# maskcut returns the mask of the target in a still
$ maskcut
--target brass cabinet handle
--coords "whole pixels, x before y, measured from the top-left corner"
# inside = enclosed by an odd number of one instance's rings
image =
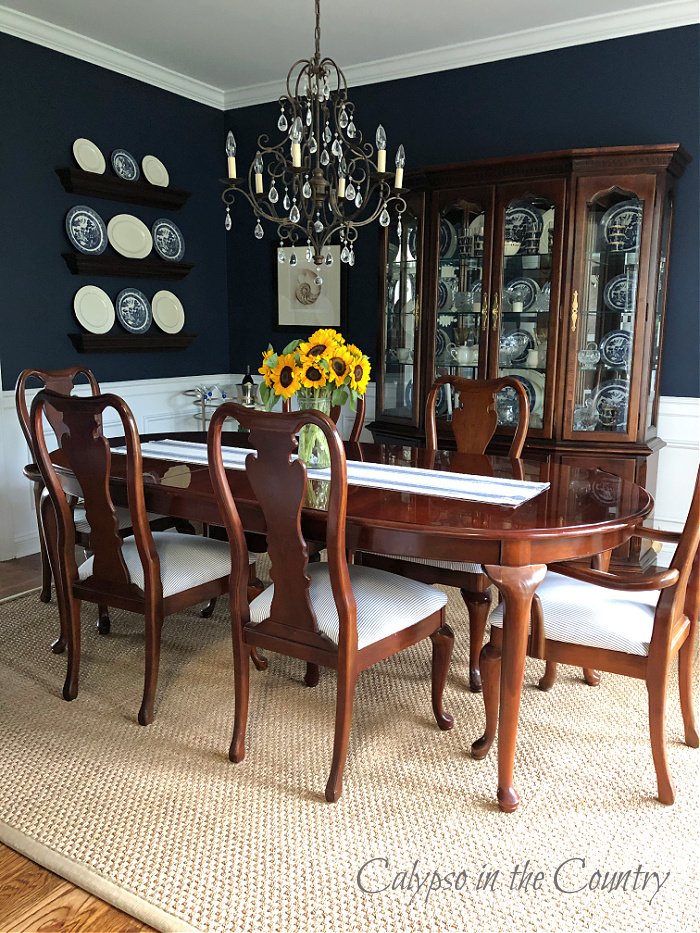
[[[494,297],[491,311],[492,315],[492,329],[495,333],[498,328],[498,321],[500,309],[499,306],[499,296],[497,292]]]
[[[575,333],[577,325],[577,321],[579,312],[578,305],[578,292],[576,289],[573,293],[571,309],[571,332]]]
[[[488,323],[488,293],[486,292],[482,295],[481,316],[482,314],[481,324],[481,328],[482,332],[486,331]]]
[[[420,322],[420,301],[419,297],[416,297],[414,310],[415,324],[415,331],[418,331]]]

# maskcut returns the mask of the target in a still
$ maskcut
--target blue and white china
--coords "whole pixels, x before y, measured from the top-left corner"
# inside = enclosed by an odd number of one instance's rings
[[[147,298],[140,290],[132,288],[123,289],[118,295],[116,302],[116,310],[117,318],[122,326],[129,332],[133,334],[142,334],[148,330],[152,322],[152,313],[151,306]]]
[[[184,238],[178,227],[171,220],[164,218],[160,218],[153,223],[152,230],[153,242],[155,250],[163,259],[174,262],[179,261],[183,258],[185,250]]]
[[[614,330],[605,335],[602,339],[600,345],[600,352],[601,360],[609,367],[615,369],[626,369],[629,365],[631,350],[631,334],[623,330]]]
[[[435,334],[435,356],[436,360],[442,361],[446,359],[449,352],[450,341],[449,334],[442,328],[437,327]]]
[[[108,244],[107,230],[103,220],[92,208],[84,205],[76,205],[67,212],[65,223],[66,231],[69,239],[77,250],[88,255],[99,255],[103,253]]]
[[[629,311],[633,309],[636,297],[636,277],[631,277],[624,273],[610,280],[605,287],[603,296],[605,304],[612,310],[620,312]]]
[[[440,220],[439,237],[439,253],[441,258],[452,258],[457,251],[458,241],[457,231],[450,221],[444,218]]]
[[[638,247],[643,211],[642,204],[637,200],[629,200],[617,204],[607,210],[601,219],[604,238],[608,246],[614,251],[630,252]]]
[[[111,155],[111,161],[112,167],[116,175],[123,180],[132,181],[137,181],[140,177],[140,168],[135,158],[127,151],[123,149],[115,149]]]
[[[529,278],[518,278],[510,281],[506,287],[506,291],[511,303],[515,300],[521,300],[523,305],[522,310],[525,312],[532,308],[536,301],[540,291],[539,287],[535,281]]]
[[[440,279],[438,283],[438,295],[437,306],[440,311],[451,308],[454,302],[454,298],[452,284],[453,286],[452,280]]]
[[[616,380],[612,379],[600,384],[594,396],[593,403],[597,413],[599,425],[604,429],[611,430],[624,430],[626,425],[629,396],[629,383],[625,380]]]
[[[410,261],[417,260],[417,228],[413,225],[408,231],[407,238],[408,260]]]
[[[518,330],[510,332],[505,332],[501,334],[499,345],[499,356],[510,365],[521,365],[526,363],[528,352],[535,348],[535,341],[533,335],[527,331],[523,330]]]
[[[539,210],[528,205],[511,204],[505,211],[505,239],[512,242],[516,241],[522,244],[527,238],[541,235],[543,226],[542,215]]]

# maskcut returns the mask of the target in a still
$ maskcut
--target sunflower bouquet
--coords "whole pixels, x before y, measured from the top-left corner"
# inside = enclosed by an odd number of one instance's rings
[[[296,396],[301,407],[318,407],[322,410],[327,406],[344,405],[349,399],[351,407],[355,408],[357,397],[365,394],[370,374],[370,363],[368,357],[355,345],[347,343],[341,334],[333,329],[319,329],[306,340],[297,339],[288,344],[281,353],[277,353],[271,345],[263,353],[262,363],[258,371],[263,377],[264,381],[260,388],[261,399],[266,408],[271,409],[279,397],[286,399]]]

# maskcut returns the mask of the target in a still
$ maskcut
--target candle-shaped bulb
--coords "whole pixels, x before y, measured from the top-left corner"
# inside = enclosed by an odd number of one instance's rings
[[[347,164],[344,158],[341,158],[338,165],[338,183],[337,194],[339,200],[345,197],[346,189]]]
[[[292,163],[293,167],[301,167],[301,143],[303,130],[301,118],[297,116],[292,123],[290,130],[289,136],[291,143],[291,147]]]
[[[236,178],[236,142],[232,131],[229,131],[226,138],[226,151],[228,166],[228,177],[232,179]]]
[[[380,123],[377,128],[375,140],[376,141],[377,155],[377,168],[379,173],[384,173],[386,170],[386,150],[387,142],[386,133],[382,125]]]
[[[394,186],[398,189],[402,187],[403,179],[403,175],[405,164],[405,152],[403,144],[400,144],[397,151],[395,159],[396,170],[395,177]]]
[[[258,151],[254,160],[255,186],[255,194],[263,194],[263,161],[262,154]]]

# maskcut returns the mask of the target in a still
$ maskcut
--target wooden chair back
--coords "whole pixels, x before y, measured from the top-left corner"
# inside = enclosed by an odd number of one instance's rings
[[[15,393],[16,408],[21,428],[28,445],[33,451],[30,428],[30,419],[26,396],[28,383],[34,380],[40,382],[40,387],[64,395],[70,395],[76,384],[79,376],[84,376],[90,387],[92,396],[101,393],[98,381],[90,369],[79,366],[61,370],[47,371],[36,369],[26,369],[21,372],[16,382]],[[58,437],[61,428],[58,414],[50,405],[45,408],[47,420]]]
[[[108,394],[83,397],[64,395],[44,389],[35,396],[30,413],[30,441],[42,479],[55,509],[58,537],[58,558],[69,586],[77,580],[78,571],[75,559],[75,532],[72,512],[61,483],[58,470],[52,461],[46,443],[43,418],[51,412],[59,450],[66,468],[74,474],[80,486],[91,531],[90,544],[94,557],[91,587],[104,593],[106,603],[112,598],[133,598],[138,589],[131,581],[123,556],[119,524],[109,485],[111,454],[109,443],[102,433],[102,420],[105,409],[115,409],[122,423],[127,448],[126,467],[127,493],[134,537],[144,569],[145,591],[162,595],[159,561],[146,513],[141,450],[137,427],[132,413],[124,401],[116,395]]]
[[[678,571],[678,580],[675,586],[662,590],[657,608],[657,617],[660,612],[667,613],[671,619],[681,618],[685,613],[691,620],[697,617],[700,610],[700,468],[699,468],[688,515],[675,550],[669,569]]]
[[[301,527],[301,515],[308,484],[318,481],[309,479],[304,465],[299,459],[291,460],[298,447],[296,436],[302,425],[313,425],[323,432],[329,443],[331,466],[330,490],[327,508],[327,529],[326,542],[330,578],[340,624],[339,650],[357,648],[356,605],[351,589],[345,546],[345,529],[347,505],[347,470],[343,443],[332,420],[316,410],[277,413],[252,410],[232,402],[221,405],[212,416],[208,433],[208,460],[214,488],[225,523],[231,550],[231,601],[238,608],[243,626],[250,621],[246,591],[248,569],[246,544],[240,519],[223,462],[221,434],[225,420],[233,416],[249,433],[249,443],[253,451],[246,459],[247,477],[264,516],[274,592],[269,619],[255,628],[280,639],[327,650],[332,644],[320,633],[309,595],[308,548]]]
[[[510,377],[480,380],[474,380],[452,375],[445,375],[437,379],[429,392],[426,403],[426,446],[430,449],[437,449],[436,398],[441,386],[453,386],[460,405],[453,409],[451,424],[458,452],[483,455],[496,430],[498,421],[496,397],[501,390],[508,387],[514,390],[519,404],[519,417],[509,451],[509,457],[520,458],[525,441],[529,423],[529,404],[524,387],[517,379]]]

